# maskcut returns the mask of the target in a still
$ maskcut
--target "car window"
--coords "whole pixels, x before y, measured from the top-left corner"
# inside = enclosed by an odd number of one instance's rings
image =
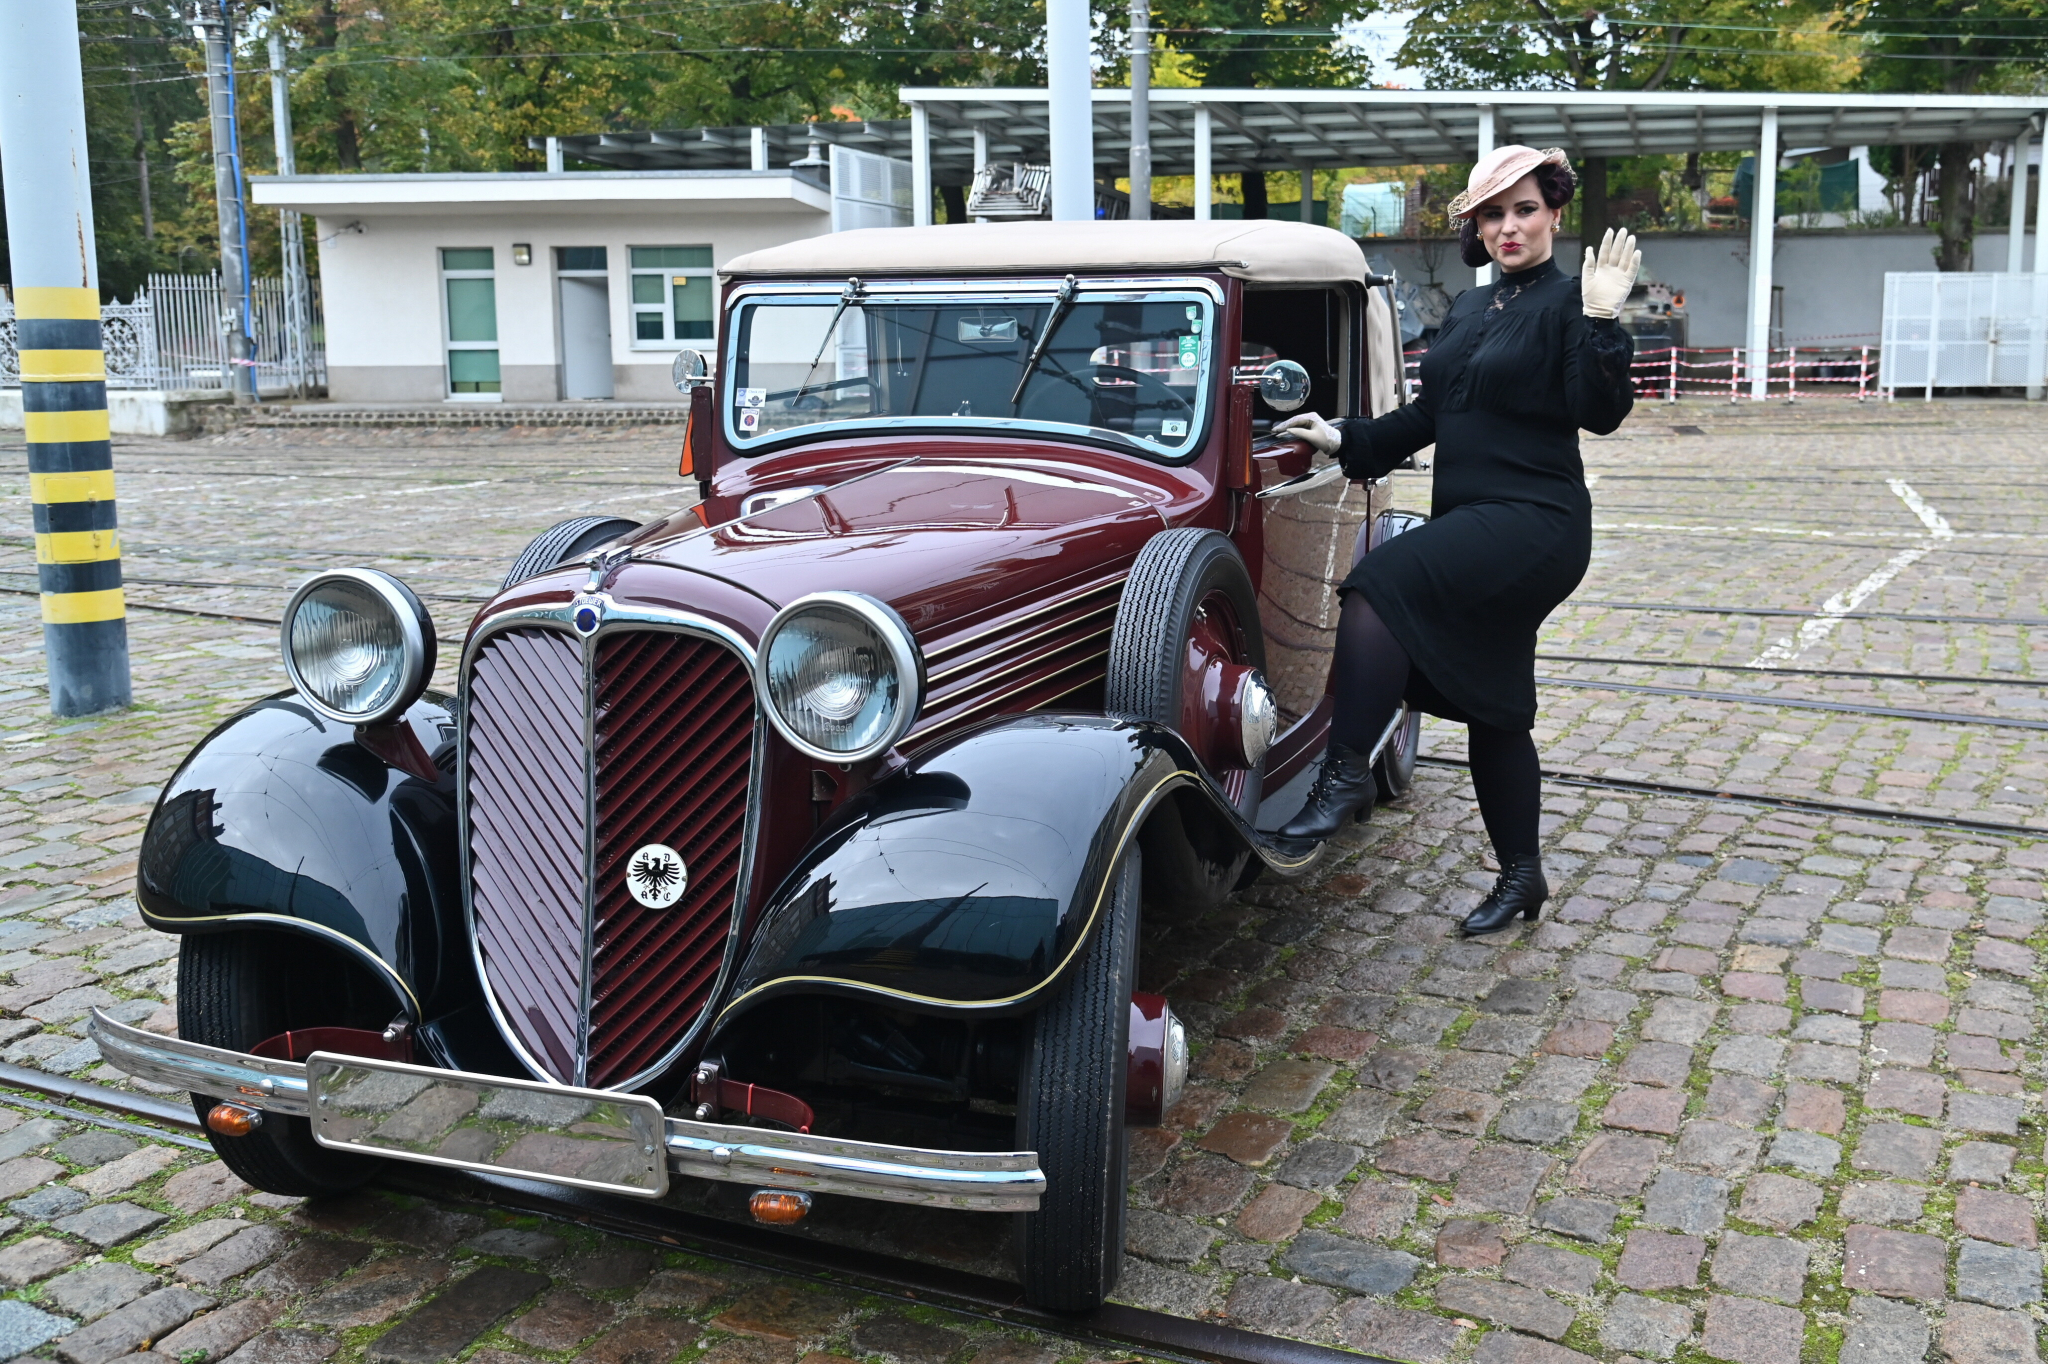
[[[1079,428],[1123,437],[1147,450],[1166,455],[1190,454],[1200,439],[1213,310],[1205,294],[1101,296],[1082,291],[1062,308],[1053,295],[936,299],[869,297],[842,307],[836,295],[766,296],[741,303],[731,338],[728,436],[742,450],[807,427],[872,421],[969,429],[992,424]],[[1050,320],[1053,329],[1034,365],[1030,359]]]

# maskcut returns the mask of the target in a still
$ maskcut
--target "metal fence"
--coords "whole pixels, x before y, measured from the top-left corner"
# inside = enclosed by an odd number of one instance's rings
[[[1631,368],[1637,400],[1674,402],[1686,398],[1707,398],[1737,402],[1749,399],[1751,371],[1748,352],[1742,348],[1660,348],[1636,352]],[[1771,349],[1768,362],[1767,397],[1790,401],[1829,396],[1868,400],[1893,396],[1879,384],[1881,347],[1863,346],[1794,346]],[[1426,348],[1415,348],[1405,352],[1406,372],[1414,392],[1420,388],[1420,359]]]
[[[118,389],[225,391],[230,366],[227,323],[218,275],[152,274],[133,302],[103,305],[100,313],[109,387]],[[259,393],[266,396],[307,395],[326,384],[320,281],[311,280],[303,335],[290,325],[284,280],[259,277],[252,285],[252,326]],[[0,296],[0,387],[15,387],[21,382],[12,301]]]

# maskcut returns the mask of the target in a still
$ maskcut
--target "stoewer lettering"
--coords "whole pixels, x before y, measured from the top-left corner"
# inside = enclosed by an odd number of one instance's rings
[[[681,897],[688,886],[688,871],[683,859],[673,849],[661,844],[648,844],[637,850],[628,864],[626,879],[629,892],[640,905],[658,909],[673,906]]]

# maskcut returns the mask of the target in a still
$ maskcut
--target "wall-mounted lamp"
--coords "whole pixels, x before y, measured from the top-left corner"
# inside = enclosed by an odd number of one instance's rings
[[[532,248],[530,244],[524,243],[513,243],[512,248],[512,258],[514,266],[530,266],[532,262]]]

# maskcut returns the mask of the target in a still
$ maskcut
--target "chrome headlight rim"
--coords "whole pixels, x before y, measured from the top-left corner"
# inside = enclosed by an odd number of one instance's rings
[[[377,724],[401,715],[423,694],[435,663],[437,640],[431,616],[416,593],[400,579],[376,569],[348,568],[323,571],[303,583],[289,599],[280,627],[280,650],[286,672],[300,700],[328,720],[351,725]],[[325,585],[343,581],[370,591],[392,614],[401,632],[401,682],[389,699],[372,709],[359,712],[341,711],[320,698],[302,676],[292,649],[292,630],[300,609],[309,597]]]
[[[867,761],[888,751],[909,731],[921,707],[925,685],[924,661],[908,625],[889,604],[863,593],[829,590],[798,597],[778,611],[760,637],[754,661],[754,681],[758,705],[778,734],[801,754],[819,761],[848,765]],[[821,605],[839,608],[855,616],[875,631],[886,647],[897,676],[899,703],[889,725],[877,738],[858,749],[838,752],[817,746],[794,729],[777,708],[770,685],[769,670],[775,639],[789,623]]]

